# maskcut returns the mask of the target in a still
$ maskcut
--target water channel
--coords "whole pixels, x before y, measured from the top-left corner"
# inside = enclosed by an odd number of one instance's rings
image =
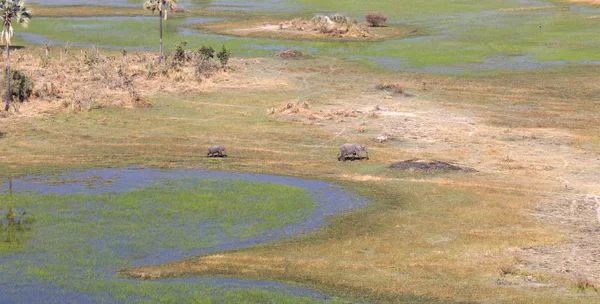
[[[288,238],[310,232],[326,224],[328,217],[367,205],[369,200],[346,191],[342,186],[322,181],[281,176],[205,170],[162,170],[154,168],[126,167],[64,172],[50,176],[28,176],[11,180],[13,194],[24,197],[27,204],[14,203],[17,215],[25,211],[41,219],[33,224],[28,237],[19,247],[0,256],[0,278],[1,302],[77,302],[100,303],[136,302],[146,300],[183,299],[201,291],[212,295],[218,302],[231,296],[231,292],[238,294],[262,292],[268,297],[282,296],[312,301],[329,300],[329,296],[307,288],[275,282],[232,278],[192,278],[151,281],[127,280],[113,277],[117,268],[169,262],[200,254],[248,246]],[[207,188],[190,188],[193,192],[223,186],[230,192],[241,186],[291,187],[304,190],[316,203],[281,227],[255,230],[252,216],[224,224],[217,218],[198,223],[174,211],[178,206],[170,204],[164,196],[148,196],[138,191],[152,187],[175,195],[195,185],[203,185]],[[123,224],[127,219],[134,221],[149,221],[143,224]],[[42,215],[49,214],[60,219],[46,221]],[[262,202],[249,197],[247,204]],[[9,187],[8,180],[3,186],[5,195]],[[110,200],[128,202],[115,205]],[[134,204],[122,197],[133,197]],[[149,220],[143,219],[149,215],[156,218]],[[286,214],[277,214],[277,218],[284,218]],[[221,212],[236,212],[229,208]]]

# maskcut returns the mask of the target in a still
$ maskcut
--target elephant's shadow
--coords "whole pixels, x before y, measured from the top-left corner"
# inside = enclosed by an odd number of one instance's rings
[[[369,160],[369,158],[365,156],[352,155],[348,155],[338,160],[345,161],[365,160]]]

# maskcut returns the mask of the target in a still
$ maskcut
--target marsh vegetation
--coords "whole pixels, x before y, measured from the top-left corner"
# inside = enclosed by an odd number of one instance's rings
[[[1,286],[14,286],[3,291],[4,299],[22,300],[30,285],[48,286],[50,294],[64,292],[77,295],[77,299],[96,302],[143,301],[198,299],[219,301],[239,297],[273,297],[283,301],[300,301],[317,300],[318,296],[302,290],[278,295],[268,288],[255,286],[246,291],[233,280],[219,284],[192,280],[142,284],[132,281],[113,279],[113,272],[119,268],[145,264],[166,262],[200,253],[239,247],[290,236],[296,225],[301,223],[305,232],[315,228],[312,223],[319,217],[314,211],[333,203],[316,197],[314,192],[328,185],[290,180],[290,182],[309,186],[305,189],[284,184],[251,181],[247,178],[262,180],[265,176],[239,177],[223,174],[221,178],[205,178],[212,175],[199,172],[163,172],[150,170],[121,168],[104,174],[114,178],[109,182],[101,177],[93,178],[85,172],[79,174],[91,178],[75,179],[57,183],[43,177],[35,177],[36,183],[28,183],[33,177],[15,184],[23,190],[0,195],[1,201],[11,201],[9,213],[1,222],[2,244]],[[36,230],[30,230],[31,219],[14,214],[13,205],[36,215]],[[24,262],[28,267],[17,277],[12,276]],[[30,294],[27,298],[38,301],[45,297],[41,294]],[[79,186],[89,190],[84,193],[72,192]],[[28,233],[32,238],[25,243],[24,233]],[[23,192],[24,189],[39,189],[35,192]],[[132,183],[146,185],[150,186],[132,186]]]

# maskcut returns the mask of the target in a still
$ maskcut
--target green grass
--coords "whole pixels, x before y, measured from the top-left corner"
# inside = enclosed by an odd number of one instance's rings
[[[331,0],[327,1],[311,0],[295,0],[304,6],[310,7],[315,11],[336,11],[349,13],[356,17],[364,17],[364,13],[368,11],[381,11],[388,15],[389,18],[398,19],[415,18],[430,15],[436,15],[452,13],[473,12],[478,12],[484,10],[493,10],[499,8],[508,8],[522,6],[515,1],[492,0],[488,1],[478,1],[470,0],[454,1],[434,0],[421,3],[417,6],[413,1],[407,0],[385,0],[373,2],[369,2],[349,0],[335,1]]]
[[[243,298],[251,302],[262,299],[279,299],[285,302],[291,300],[282,295],[257,289],[243,290],[216,288],[200,283],[156,283],[109,279],[117,268],[131,266],[137,256],[151,255],[164,249],[169,249],[184,252],[215,246],[226,240],[249,237],[305,219],[315,204],[314,199],[303,189],[280,184],[204,179],[187,179],[171,178],[160,181],[153,186],[121,193],[93,194],[56,194],[38,195],[31,193],[0,194],[0,202],[12,201],[19,211],[26,210],[35,220],[31,231],[26,234],[28,239],[21,247],[0,242],[0,252],[6,260],[0,267],[3,280],[10,280],[11,276],[21,273],[15,284],[26,284],[32,280],[47,282],[68,290],[97,295],[102,299],[114,298],[118,303],[130,299],[146,299],[150,302],[180,302],[187,297],[204,303],[211,299],[217,301]],[[20,259],[20,255],[27,255],[27,259]]]
[[[565,4],[543,10],[506,12],[498,10],[523,6],[516,1],[502,1],[462,1],[458,4],[445,1],[432,1],[422,5],[411,5],[407,2],[381,1],[374,3],[361,3],[353,1],[333,1],[321,2],[301,1],[302,11],[310,7],[313,12],[332,11],[346,12],[362,20],[363,11],[381,10],[401,25],[419,28],[428,35],[438,37],[424,40],[395,40],[368,42],[313,41],[239,37],[199,34],[191,36],[181,35],[179,30],[182,26],[182,17],[172,17],[164,23],[164,46],[171,50],[179,41],[187,41],[190,48],[196,48],[202,45],[218,46],[224,44],[236,54],[253,55],[272,55],[281,49],[292,48],[323,56],[388,57],[400,63],[396,66],[417,68],[431,66],[440,67],[482,63],[490,56],[532,55],[535,60],[600,60],[600,55],[595,51],[600,39],[596,33],[598,19],[586,19],[592,14],[587,12],[571,12]],[[158,48],[158,18],[142,19],[132,17],[128,19],[110,20],[78,20],[54,18],[35,18],[28,29],[17,28],[17,32],[25,32],[43,35],[54,41],[90,44],[117,47],[127,47]],[[242,18],[261,18],[248,15]],[[468,74],[468,67],[463,67],[464,72]],[[140,31],[149,34],[139,35]]]

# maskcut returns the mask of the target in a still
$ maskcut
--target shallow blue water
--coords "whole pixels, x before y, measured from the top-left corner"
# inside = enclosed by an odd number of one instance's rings
[[[178,0],[178,7],[191,8],[201,7],[216,10],[240,10],[249,11],[253,10],[264,11],[288,11],[297,8],[290,0],[261,0],[245,1],[223,0],[215,0],[211,1],[207,0]],[[48,5],[81,5],[85,4],[89,5],[126,6],[133,7],[137,6],[142,7],[144,1],[136,0],[37,0],[32,2]]]
[[[38,194],[47,194],[54,193],[61,194],[84,193],[92,194],[109,193],[119,193],[150,186],[155,184],[157,180],[168,178],[207,178],[219,180],[245,180],[258,182],[277,183],[289,185],[306,189],[315,199],[318,205],[313,214],[304,221],[288,225],[280,229],[275,229],[256,236],[243,239],[220,240],[218,245],[195,252],[181,252],[167,248],[157,249],[157,254],[139,260],[136,264],[152,264],[176,260],[195,254],[248,246],[292,236],[304,232],[312,231],[326,224],[327,216],[334,215],[367,204],[367,199],[346,192],[342,186],[322,181],[301,179],[293,177],[270,175],[208,170],[171,170],[165,171],[153,168],[141,168],[128,167],[124,168],[110,168],[80,171],[71,171],[52,178],[41,176],[27,176],[13,181],[13,191],[34,191]],[[98,182],[91,183],[84,180],[90,177],[98,178]],[[85,181],[82,182],[67,182],[74,179]],[[4,183],[4,191],[8,188],[7,182]]]
[[[419,67],[412,67],[404,62],[401,58],[385,56],[348,56],[347,58],[351,60],[360,60],[367,59],[387,68],[393,70],[415,72],[421,72],[447,74],[458,74],[467,71],[475,72],[496,71],[521,71],[534,70],[571,65],[600,65],[600,60],[553,60],[541,61],[534,59],[532,54],[515,56],[490,56],[477,63],[464,63],[448,65],[435,65]]]
[[[173,180],[194,183],[199,180],[234,180],[285,184],[305,189],[316,200],[316,207],[306,219],[248,237],[233,237],[226,233],[204,227],[196,227],[199,233],[209,233],[214,238],[211,245],[189,250],[166,246],[159,248],[153,246],[151,252],[137,255],[137,249],[127,246],[128,239],[118,236],[91,235],[79,249],[103,253],[93,255],[93,269],[79,264],[78,258],[74,256],[74,265],[63,265],[82,281],[73,283],[74,287],[69,289],[70,284],[54,284],[29,272],[23,272],[13,265],[49,267],[55,267],[52,255],[45,255],[43,250],[0,256],[0,303],[27,302],[71,302],[112,303],[119,302],[110,291],[100,291],[89,294],[79,290],[89,290],[89,285],[98,282],[102,285],[113,286],[117,281],[133,289],[137,283],[160,288],[174,284],[181,290],[191,291],[195,288],[213,288],[221,294],[230,289],[257,289],[296,297],[311,298],[317,300],[330,299],[327,295],[302,287],[260,280],[243,280],[227,278],[197,278],[143,282],[113,278],[116,268],[123,264],[111,266],[109,261],[113,259],[133,265],[154,264],[172,261],[203,253],[248,246],[285,238],[314,230],[327,223],[327,217],[360,207],[368,203],[366,199],[347,192],[339,185],[316,180],[308,180],[292,177],[205,170],[164,170],[149,168],[125,167],[66,172],[48,176],[28,176],[12,180],[12,188],[14,192],[34,191],[35,195],[84,193],[89,194],[119,194]],[[103,207],[99,205],[89,206],[83,205],[75,220],[87,222],[98,222],[104,220],[96,215],[81,214],[82,210],[102,210],[111,206]],[[35,238],[53,235],[44,231],[50,227],[35,227]],[[141,299],[135,294],[130,300],[134,302]],[[7,191],[8,181],[2,185],[2,190]],[[177,223],[166,221],[165,225],[177,225]],[[69,239],[69,234],[60,236]],[[67,210],[55,211],[63,213]]]
[[[506,3],[507,7],[518,5],[524,7],[553,6],[547,9],[508,12],[497,9],[463,13],[445,13],[416,15],[406,18],[392,18],[387,22],[416,25],[428,35],[366,43],[328,43],[273,39],[249,38],[210,34],[186,27],[193,22],[211,22],[211,20],[185,20],[179,23],[175,19],[168,22],[177,29],[165,33],[168,43],[164,46],[169,50],[180,41],[187,40],[194,48],[201,44],[218,45],[225,44],[238,56],[272,55],[286,49],[293,49],[319,56],[344,56],[351,59],[367,61],[383,67],[412,72],[427,72],[452,74],[470,72],[480,72],[500,70],[528,70],[548,68],[572,64],[577,65],[598,64],[598,58],[591,56],[577,60],[566,61],[559,57],[544,61],[535,58],[552,44],[568,43],[568,37],[559,37],[543,42],[544,47],[522,49],[522,54],[515,56],[506,50],[490,51],[494,49],[495,39],[491,33],[497,28],[530,26],[535,27],[548,20],[550,27],[553,21],[559,21],[562,14],[577,14],[583,18],[600,12],[597,7],[579,4],[559,4],[542,0],[511,0]],[[180,6],[216,10],[257,11],[309,11],[308,7],[301,7],[302,1],[286,0],[263,0],[245,1],[221,0],[180,0]],[[135,45],[118,38],[133,35],[120,29],[111,28],[106,34],[115,37],[113,45],[106,43],[94,43],[93,39],[85,39],[86,35],[79,35],[84,41],[72,41],[74,46],[89,47],[93,45],[103,48],[133,50],[158,50],[157,44],[148,42]],[[447,46],[456,49],[465,49],[464,59],[460,53],[448,57],[452,58],[451,62],[440,52],[441,63],[420,62],[419,54],[430,55]],[[140,5],[140,1],[128,0],[89,1],[75,0],[46,0],[46,4],[77,4]],[[16,35],[28,42],[39,44],[47,43],[61,45],[64,41],[45,36],[28,32],[17,31]],[[85,31],[100,25],[83,23],[94,19],[90,18],[72,25],[72,31]],[[593,41],[577,42],[579,48],[589,48],[595,46]],[[467,54],[471,48],[481,56],[475,59]],[[482,42],[477,44],[471,42],[472,36],[483,37]],[[519,29],[515,27],[515,37],[519,36]],[[481,27],[481,32],[473,29],[477,27]],[[521,43],[529,43],[526,38]],[[526,20],[535,20],[534,24]],[[360,19],[363,16],[352,16]]]

